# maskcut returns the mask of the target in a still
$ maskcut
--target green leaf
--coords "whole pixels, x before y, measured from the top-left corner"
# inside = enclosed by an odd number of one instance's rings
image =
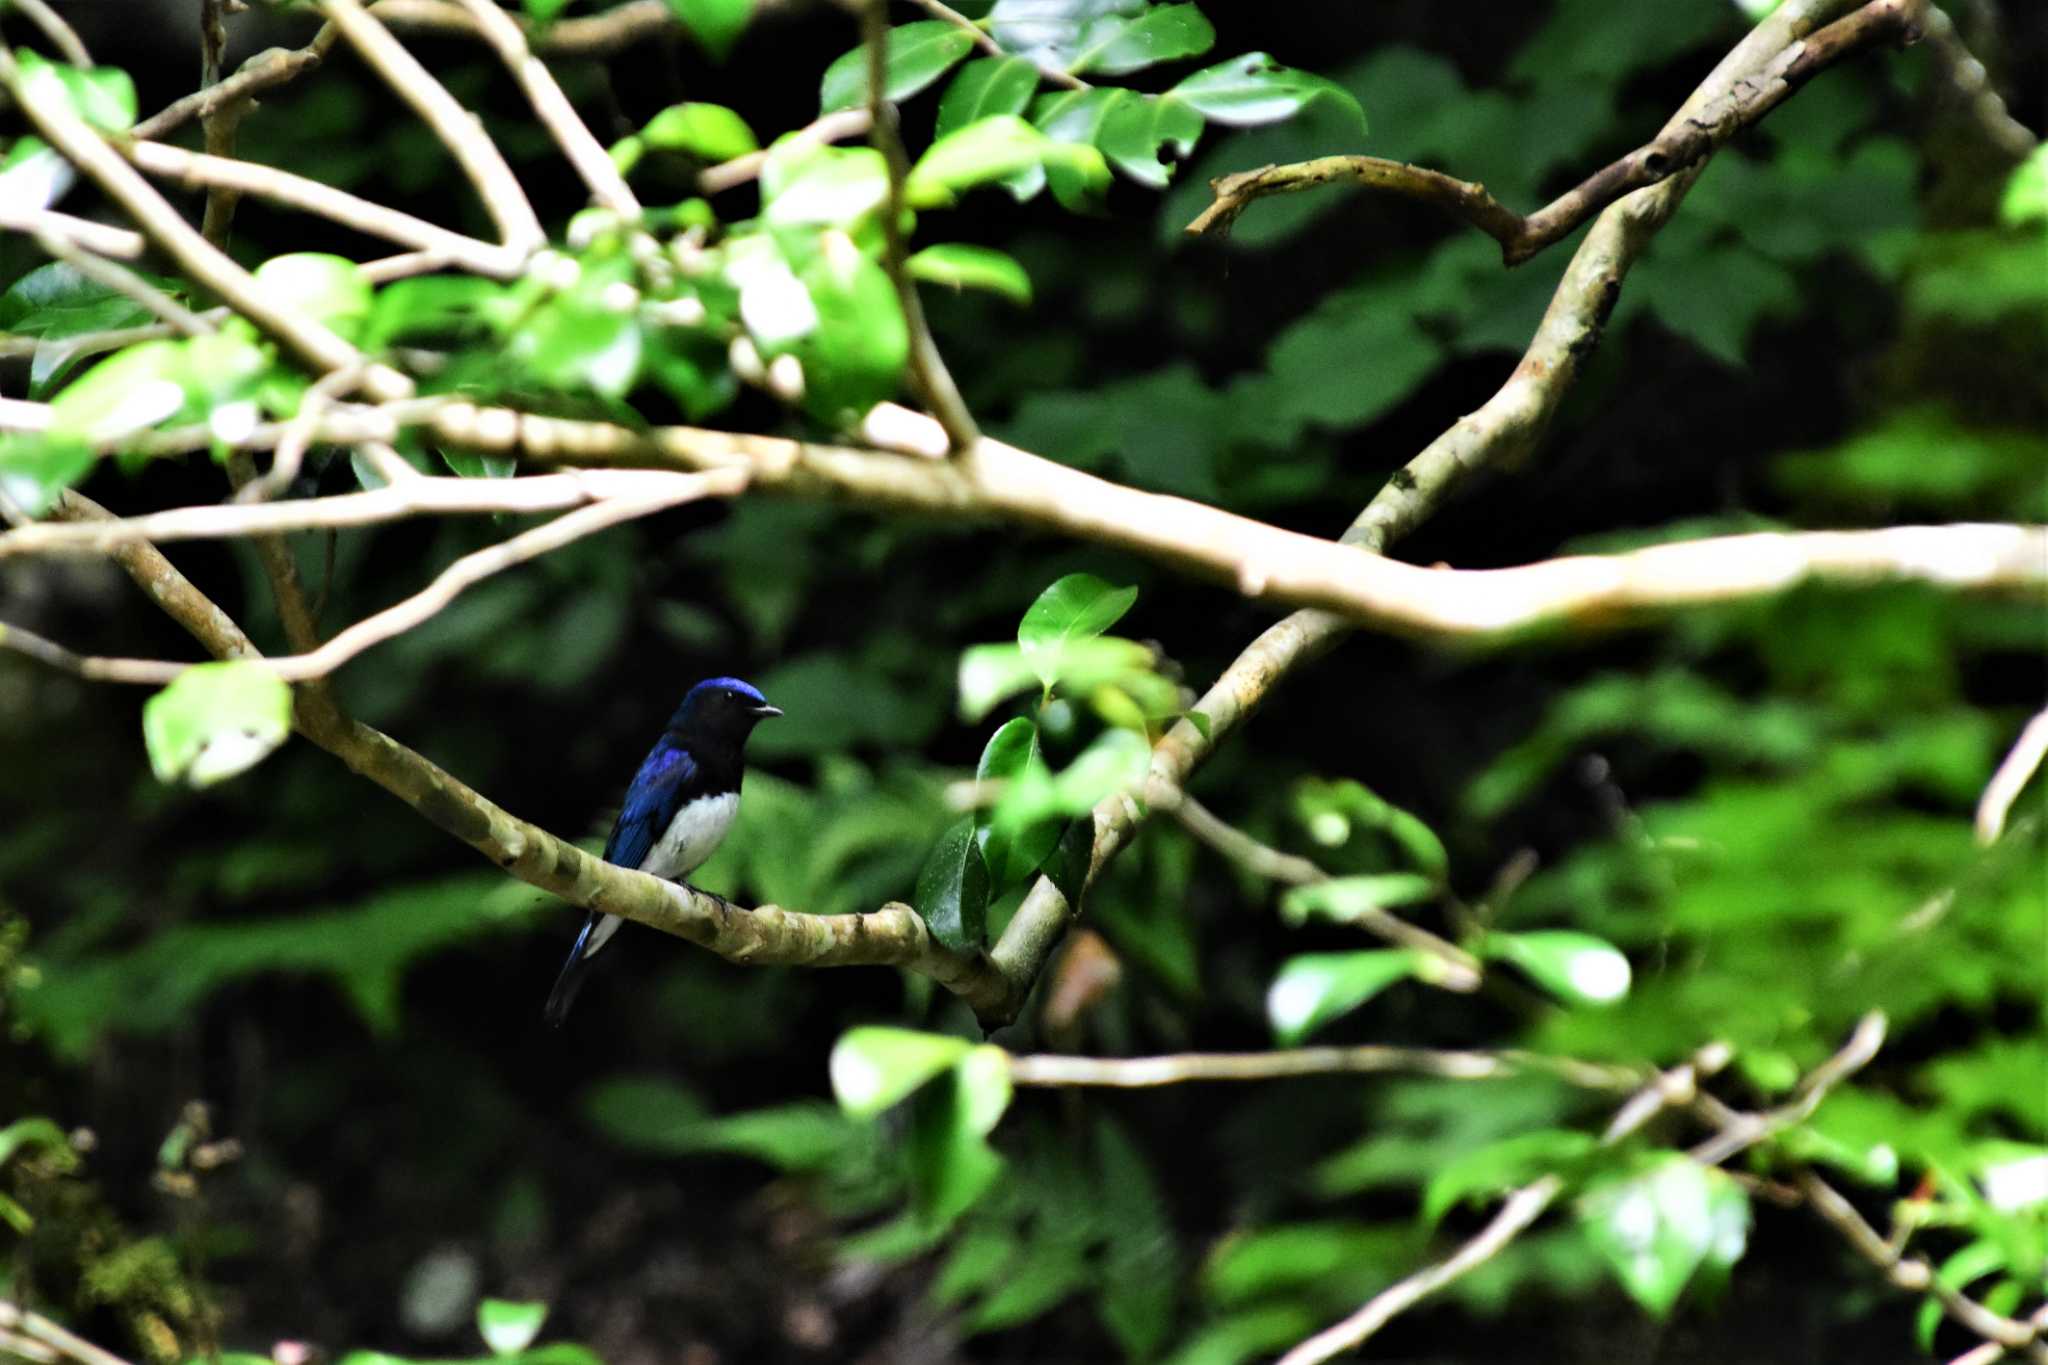
[[[1167,92],[1194,108],[1209,121],[1242,128],[1289,119],[1312,99],[1333,100],[1356,115],[1360,134],[1367,128],[1363,109],[1349,92],[1330,80],[1281,65],[1265,53],[1252,52],[1190,75]]]
[[[145,703],[143,714],[144,738],[154,772],[161,782],[185,781],[203,787],[248,769],[281,744],[290,733],[292,714],[291,690],[267,665],[251,659],[193,665]]]
[[[2048,142],[2036,148],[2008,179],[2000,204],[2000,221],[2009,227],[2020,227],[2030,223],[2048,221]]]
[[[133,80],[123,71],[106,65],[83,70],[44,59],[30,50],[17,51],[23,86],[23,100],[30,105],[48,103],[61,106],[103,132],[123,133],[135,122],[138,104]]]
[[[889,30],[885,53],[885,98],[899,102],[930,86],[976,46],[973,35],[942,19],[909,23]],[[820,104],[822,114],[865,105],[868,99],[867,54],[864,47],[857,47],[833,61],[824,74],[821,86]]]
[[[1291,888],[1282,898],[1282,913],[1290,922],[1299,924],[1318,916],[1342,923],[1354,922],[1373,911],[1428,900],[1439,890],[1434,879],[1409,872],[1350,876]]]
[[[793,353],[802,363],[805,384],[803,407],[818,420],[834,426],[849,425],[876,403],[897,391],[909,350],[908,332],[894,285],[880,265],[862,253],[844,233],[821,233],[819,247],[798,265],[796,274],[816,311],[817,324],[810,332],[781,345],[763,344],[763,356]]]
[[[958,952],[981,947],[985,934],[985,915],[990,893],[989,870],[983,854],[975,817],[969,816],[949,827],[931,852],[919,874],[915,894],[915,908],[940,943]]]
[[[751,16],[754,0],[666,0],[669,10],[694,35],[714,60],[723,61],[739,38]]]
[[[307,252],[274,257],[258,267],[254,274],[267,302],[277,309],[309,316],[353,340],[372,311],[373,289],[354,262],[335,255]]]
[[[1527,1183],[1547,1173],[1567,1174],[1601,1148],[1592,1134],[1566,1129],[1548,1129],[1514,1135],[1462,1153],[1439,1166],[1426,1185],[1420,1215],[1424,1225],[1434,1227],[1451,1208],[1476,1196],[1490,1196]]]
[[[1099,688],[1114,687],[1172,703],[1162,690],[1171,691],[1171,685],[1154,670],[1155,658],[1151,650],[1135,641],[1114,637],[1069,640],[1059,649],[1053,687],[1078,694],[1090,694]],[[1045,687],[1039,670],[1046,658],[1028,656],[1021,645],[978,645],[962,651],[958,681],[961,714],[968,720],[977,720],[1002,700],[1032,686]]]
[[[871,1118],[894,1105],[954,1065],[975,1046],[961,1038],[897,1028],[870,1026],[855,1028],[842,1035],[830,1056],[829,1071],[835,1096],[844,1111],[855,1118]]]
[[[1163,148],[1173,147],[1176,162],[1191,153],[1203,130],[1202,118],[1191,105],[1171,95],[1128,99],[1111,104],[1101,127],[1098,145],[1111,163],[1134,179],[1155,189],[1167,186],[1173,170],[1159,155]]]
[[[666,1154],[696,1150],[686,1137],[708,1115],[704,1104],[695,1093],[667,1078],[622,1076],[605,1080],[584,1097],[583,1108],[588,1119],[615,1141],[627,1147]]]
[[[976,816],[978,836],[994,891],[999,891],[1028,877],[1054,850],[1059,838],[1060,822],[1054,818],[1016,828],[995,826],[992,807],[985,807]],[[1003,724],[990,738],[978,763],[977,782],[1025,782],[1032,769],[1042,773],[1045,767],[1039,748],[1037,726],[1028,718],[1016,717]]]
[[[999,838],[1035,843],[1029,833],[1045,822],[1084,814],[1106,797],[1142,784],[1150,766],[1151,751],[1144,738],[1129,730],[1113,729],[1102,734],[1059,774],[1049,774],[1043,764],[1025,768],[1008,786],[988,817]]]
[[[18,279],[0,298],[0,329],[43,339],[46,344],[37,346],[30,369],[30,395],[38,396],[61,379],[77,354],[64,340],[79,335],[134,326],[152,321],[152,315],[129,297],[78,274],[70,264],[60,261],[41,266]],[[149,283],[176,294],[175,281],[152,278]]]
[[[1211,48],[1216,38],[1214,28],[1194,3],[1155,5],[1138,16],[1096,37],[1092,31],[1087,45],[1068,66],[1074,74],[1093,73],[1105,75],[1128,74],[1158,63],[1200,55]]]
[[[1304,955],[1289,959],[1277,974],[1266,996],[1267,1013],[1278,1040],[1285,1045],[1294,1046],[1322,1025],[1357,1008],[1389,986],[1415,974],[1421,963],[1420,954],[1408,948]]]
[[[965,1053],[949,1071],[918,1093],[912,1105],[908,1145],[913,1209],[927,1225],[946,1226],[975,1203],[1001,1173],[1002,1161],[985,1141],[1009,1101],[1008,1059],[999,1049],[984,1044]]]
[[[548,1313],[548,1304],[540,1301],[510,1301],[486,1297],[479,1304],[477,1310],[477,1326],[488,1347],[497,1356],[510,1356],[524,1351],[536,1337]]]
[[[738,114],[723,105],[697,102],[686,102],[667,107],[650,119],[639,136],[649,148],[686,153],[713,162],[727,161],[759,150],[759,144],[752,130]]]
[[[1631,982],[1631,970],[1626,957],[1605,940],[1580,932],[1560,930],[1487,934],[1478,947],[1482,957],[1510,961],[1559,998],[1573,1004],[1609,1005],[1627,995]]]
[[[934,137],[940,139],[981,119],[996,115],[1020,115],[1027,109],[1040,81],[1038,69],[1029,61],[1020,57],[983,58],[964,65],[950,84],[939,104]]]
[[[905,184],[905,199],[912,207],[925,208],[950,204],[961,190],[1007,178],[1028,167],[1041,165],[1057,146],[1034,126],[1013,114],[998,114],[976,121],[934,142],[912,168]]]
[[[1634,1173],[1597,1184],[1579,1201],[1578,1212],[1595,1246],[1603,1253],[1622,1285],[1646,1310],[1659,1317],[1667,1315],[1697,1270],[1726,1271],[1745,1250],[1749,1223],[1748,1196],[1726,1173],[1704,1166],[1679,1152],[1658,1153]]]
[[[997,293],[1020,305],[1029,305],[1032,297],[1031,282],[1022,265],[1005,253],[989,248],[963,244],[938,244],[919,251],[906,260],[906,269],[913,278],[958,289],[975,288]]]
[[[99,462],[93,447],[78,436],[60,433],[0,434],[0,490],[32,517],[46,514],[65,490],[76,484]]]
[[[1064,657],[1071,643],[1100,636],[1123,617],[1137,599],[1136,587],[1115,588],[1093,574],[1077,573],[1063,577],[1045,589],[1026,612],[1018,629],[1018,641],[1026,661],[1030,663],[1048,691],[1060,676]]]
[[[1151,7],[1144,0],[997,0],[984,23],[997,44],[1042,66],[1066,69],[1092,47],[1111,39]]]
[[[1936,1278],[1941,1285],[1960,1294],[1972,1283],[2004,1268],[2007,1263],[2007,1252],[1995,1239],[1985,1238],[1967,1244],[1946,1258],[1937,1271]],[[1922,1350],[1932,1351],[1935,1334],[1944,1315],[1939,1301],[1931,1296],[1922,1305],[1916,1317],[1915,1340]]]
[[[870,214],[879,214],[888,197],[888,172],[882,153],[869,148],[808,147],[784,140],[771,153],[761,180],[765,221],[778,226],[815,225],[849,227]]]

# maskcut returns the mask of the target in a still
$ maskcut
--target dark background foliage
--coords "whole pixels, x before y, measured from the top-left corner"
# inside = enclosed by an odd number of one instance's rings
[[[1321,1080],[1110,1097],[1025,1096],[996,1136],[1012,1170],[948,1252],[841,1240],[886,1224],[899,1196],[886,1155],[841,1148],[825,1173],[770,1140],[766,1163],[702,1120],[825,1100],[825,1057],[843,1028],[867,1021],[969,1029],[958,1007],[887,970],[743,970],[634,929],[560,1034],[538,1012],[575,920],[300,743],[204,795],[157,786],[136,740],[142,696],[0,660],[0,968],[12,958],[0,1114],[46,1114],[97,1139],[56,1220],[78,1236],[7,1273],[93,1310],[114,1339],[151,1311],[260,1350],[279,1337],[438,1355],[464,1352],[475,1293],[551,1301],[550,1328],[613,1361],[1242,1359],[1305,1335],[1423,1258],[1414,1188],[1441,1159],[1518,1128],[1594,1122],[1596,1110],[1539,1086]],[[1282,844],[1369,870],[1384,854],[1316,848],[1294,811],[1302,778],[1354,778],[1433,825],[1451,848],[1454,886],[1475,900],[1519,849],[1541,859],[1515,922],[1589,927],[1630,949],[1645,985],[1628,1016],[1548,1012],[1520,991],[1470,1001],[1394,992],[1328,1032],[1332,1040],[1488,1045],[1535,1037],[1579,1053],[1672,1060],[1759,1012],[1821,1009],[1822,1019],[1739,1037],[1810,1066],[1853,1015],[1809,1000],[1795,939],[1830,961],[1970,867],[1965,812],[2044,682],[2038,611],[1901,592],[1878,598],[1806,594],[1657,629],[1462,652],[1363,635],[1291,681],[1196,785],[1220,814]],[[1916,52],[1833,70],[1719,158],[1633,277],[1595,362],[1534,460],[1458,497],[1397,554],[1478,568],[1688,528],[2042,518],[2047,349],[2038,282],[2007,297],[1943,281],[1981,247],[2006,172]],[[1117,554],[993,528],[892,521],[816,504],[751,500],[650,518],[493,581],[341,675],[345,703],[511,809],[565,835],[598,835],[654,728],[694,678],[737,672],[790,712],[758,735],[744,823],[705,884],[826,912],[903,896],[987,730],[954,714],[957,650],[1004,637],[1044,583],[1078,569],[1142,590],[1124,625],[1200,687],[1270,618],[1263,608]],[[1336,534],[1393,469],[1498,386],[1551,290],[1570,243],[1508,273],[1489,243],[1408,202],[1331,189],[1256,206],[1229,242],[1181,240],[1211,174],[1352,146],[1317,117],[1206,143],[1164,196],[1120,182],[1100,219],[979,195],[947,231],[1015,252],[1038,288],[1028,312],[979,296],[933,296],[934,326],[977,414],[1027,449],[1321,535]],[[1222,53],[1258,49],[1346,84],[1372,119],[1360,149],[1444,167],[1527,209],[1651,134],[1743,29],[1731,4],[1211,5]],[[1812,1218],[1765,1205],[1723,1297],[1649,1319],[1560,1231],[1388,1331],[1384,1359],[1912,1360],[1911,1315]],[[1350,946],[1346,930],[1285,928],[1272,896],[1161,822],[1124,858],[1089,910],[1125,971],[1077,1040],[1104,1052],[1265,1046],[1265,984],[1288,953]],[[1900,1015],[1899,1069],[1872,1082],[1962,1133],[2043,1141],[2039,827],[1991,876],[1993,940],[1929,946],[1918,996],[1878,995]],[[676,40],[561,73],[607,139],[682,97],[728,103],[766,133],[813,117],[818,71],[853,41],[851,23],[825,7],[761,20],[723,66]],[[341,52],[243,124],[241,150],[452,223],[476,216],[431,139]],[[182,658],[190,646],[106,564],[10,561],[0,573],[0,614],[86,650]],[[420,522],[297,545],[332,627],[391,601],[502,527]],[[481,105],[542,205],[581,199],[503,77],[472,45],[419,43],[450,87]],[[97,53],[135,75],[148,111],[194,85],[186,28],[129,6],[74,7]],[[2048,96],[2048,25],[2027,5],[1959,7],[2023,119]],[[1630,890],[1642,823],[1722,841],[1726,904]],[[88,491],[119,509],[218,498],[219,471],[199,460],[95,477]],[[1655,974],[1659,954],[1684,934],[1754,936],[1785,979]],[[196,544],[173,557],[266,642],[277,637],[247,553]],[[164,1177],[161,1144],[196,1100],[242,1156],[186,1186]],[[247,203],[236,226],[241,257],[364,244]],[[1099,1246],[1044,1252],[1113,1197],[1157,1237],[1135,1268]],[[170,1261],[81,1294],[77,1278],[112,1246],[157,1236]],[[1731,906],[1795,885],[1838,918],[1752,922]],[[1994,1056],[1941,1094],[1907,1075],[1927,1058]],[[758,397],[729,414],[736,429],[774,429],[786,419]],[[1135,1288],[1112,1310],[1068,1272]],[[979,1237],[1002,1275],[981,1277],[957,1248]],[[267,41],[302,41],[304,23],[261,14]],[[906,111],[912,146],[928,135],[930,98]],[[340,459],[311,476],[336,491],[352,482]],[[5,242],[0,277],[33,263]],[[996,1041],[1042,1045],[1028,1021]]]

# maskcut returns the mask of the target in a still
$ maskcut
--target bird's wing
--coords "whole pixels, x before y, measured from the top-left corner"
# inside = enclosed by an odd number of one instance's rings
[[[603,855],[605,861],[637,870],[668,828],[670,822],[697,783],[700,768],[689,753],[664,735],[645,759],[629,787]]]

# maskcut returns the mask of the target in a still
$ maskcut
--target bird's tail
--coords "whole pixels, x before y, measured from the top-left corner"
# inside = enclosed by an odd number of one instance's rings
[[[604,917],[593,913],[587,918],[555,983],[544,1008],[544,1017],[548,1026],[560,1028],[594,962],[596,948],[603,938],[592,944],[592,936]]]

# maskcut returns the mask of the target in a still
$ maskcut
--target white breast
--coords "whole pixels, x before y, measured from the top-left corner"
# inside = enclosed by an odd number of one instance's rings
[[[739,798],[737,791],[697,798],[679,809],[667,829],[640,865],[640,870],[668,879],[685,876],[706,861],[715,850],[731,826],[737,810]]]

